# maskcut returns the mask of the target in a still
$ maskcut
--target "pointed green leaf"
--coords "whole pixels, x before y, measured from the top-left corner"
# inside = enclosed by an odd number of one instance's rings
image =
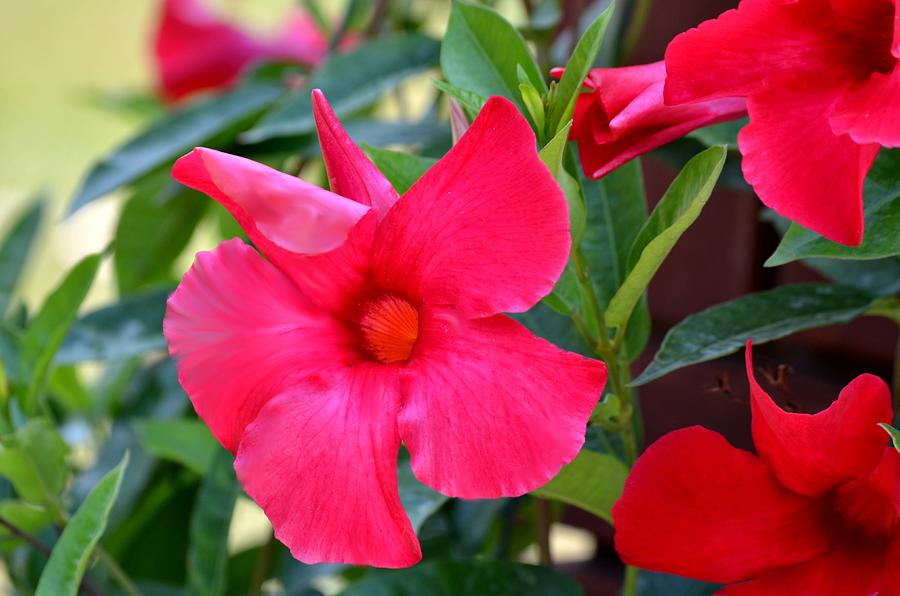
[[[398,193],[403,194],[431,167],[436,163],[436,159],[373,147],[369,145],[363,144],[363,148],[375,165],[390,182]]]
[[[570,121],[539,151],[539,156],[557,181],[564,193],[569,207],[570,227],[573,245],[578,246],[585,235],[586,217],[585,200],[577,183],[563,166],[563,159],[567,147],[568,135],[571,125]]]
[[[610,302],[606,314],[607,323],[613,327],[619,327],[628,320],[652,278],[680,237],[696,219],[709,198],[725,162],[726,152],[725,147],[711,147],[691,159],[669,188],[635,239],[629,253],[629,274]]]
[[[715,306],[690,316],[669,330],[652,362],[631,385],[640,385],[684,367],[734,353],[743,347],[751,337],[756,345],[808,329],[849,322],[862,315],[876,299],[872,295],[854,288],[816,284],[796,284],[747,295]]]
[[[897,429],[885,423],[878,424],[887,432],[895,448],[900,452],[900,430]]]
[[[0,474],[10,480],[19,496],[30,503],[51,506],[56,504],[66,485],[68,470],[65,459],[70,450],[54,427],[46,419],[30,419],[10,437],[5,438],[0,453]]]
[[[105,476],[90,493],[66,526],[54,548],[41,576],[34,596],[76,596],[83,576],[96,546],[105,530],[109,514],[117,497],[123,474],[128,462],[127,453],[119,465]]]
[[[612,523],[611,508],[621,494],[629,470],[626,465],[611,455],[583,449],[574,460],[567,465],[549,482],[531,493],[536,496],[560,501],[578,507]]]
[[[469,117],[474,118],[480,111],[486,102],[487,98],[471,90],[462,88],[442,80],[432,80],[433,84],[440,90],[461,104]]]
[[[173,420],[146,420],[135,423],[136,429],[146,450],[157,457],[179,463],[201,475],[205,473],[211,465],[218,448],[218,443],[202,421],[195,419],[177,419]]]
[[[12,226],[0,247],[0,318],[4,315],[9,306],[13,294],[23,272],[40,226],[44,210],[44,205],[43,201],[38,200],[30,209],[26,210]]]

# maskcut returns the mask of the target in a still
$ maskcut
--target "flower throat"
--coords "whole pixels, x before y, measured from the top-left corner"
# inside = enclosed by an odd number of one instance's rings
[[[419,328],[419,315],[415,307],[406,300],[390,294],[383,294],[365,303],[362,307],[358,323],[363,347],[367,353],[379,362],[386,363],[402,362],[409,359],[418,336]]]

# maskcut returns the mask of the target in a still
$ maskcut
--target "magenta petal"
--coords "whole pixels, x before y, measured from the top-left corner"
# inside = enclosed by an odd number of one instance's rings
[[[261,506],[273,525],[276,537],[288,546],[293,556],[306,563],[332,562],[395,568],[413,565],[422,558],[418,542],[399,500],[397,481],[397,456],[400,444],[396,421],[398,405],[398,369],[362,364],[337,374],[302,383],[271,400],[247,428],[234,461],[238,477],[248,495]]]
[[[857,246],[863,239],[863,210],[862,185],[878,151],[878,145],[859,145],[846,135],[834,135],[828,117],[845,87],[824,79],[803,75],[774,77],[748,100],[750,123],[739,133],[739,147],[744,158],[742,166],[745,177],[765,204],[784,216],[836,242]]]
[[[411,362],[403,373],[403,405],[399,420],[401,437],[410,452],[413,471],[418,479],[446,495],[465,498],[492,498],[521,495],[544,484],[577,454],[583,443],[587,420],[602,391],[607,376],[604,364],[560,349],[536,337],[518,323],[503,315],[471,321],[457,319],[451,311],[429,310],[421,314],[419,339]]]
[[[266,50],[266,57],[270,59],[296,63],[309,66],[316,66],[328,55],[328,40],[308,13],[296,11],[289,19],[281,35],[268,44]]]
[[[353,357],[345,328],[305,298],[290,279],[239,239],[223,242],[215,251],[199,253],[193,266],[169,299],[163,329],[171,354],[176,360],[180,381],[198,413],[225,447],[234,451],[244,429],[267,400],[299,380],[328,367],[340,366]]]
[[[379,227],[373,248],[373,277],[384,288],[431,305],[454,305],[467,315],[478,316],[525,311],[550,292],[565,267],[570,246],[568,207],[563,193],[538,155],[531,127],[509,100],[497,97],[491,98],[461,140],[396,203]]]
[[[376,167],[362,152],[345,131],[321,91],[315,88],[312,93],[313,111],[323,156],[328,174],[332,192],[372,207],[380,221],[398,199],[398,194],[390,183]]]
[[[888,74],[876,73],[872,75],[871,79],[862,84],[854,85],[838,100],[830,120],[832,129],[835,134],[848,134],[857,144],[874,143],[889,147],[900,147],[900,65]]]

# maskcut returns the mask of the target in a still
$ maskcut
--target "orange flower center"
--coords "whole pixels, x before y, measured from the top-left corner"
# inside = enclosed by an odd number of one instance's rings
[[[411,354],[419,332],[419,315],[415,307],[407,301],[394,295],[386,294],[369,301],[363,305],[359,319],[359,327],[364,349],[376,360],[383,363],[399,362],[408,360]]]

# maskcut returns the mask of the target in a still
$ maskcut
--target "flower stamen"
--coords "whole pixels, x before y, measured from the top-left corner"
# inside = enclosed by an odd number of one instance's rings
[[[419,328],[419,319],[418,312],[412,304],[405,300],[396,296],[386,294],[367,302],[362,309],[359,324],[363,346],[368,353],[379,362],[388,363],[405,361],[409,359],[418,336]]]

